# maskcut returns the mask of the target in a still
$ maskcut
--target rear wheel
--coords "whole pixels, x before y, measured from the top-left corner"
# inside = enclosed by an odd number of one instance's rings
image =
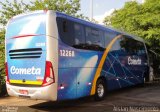
[[[105,96],[106,92],[106,88],[104,80],[100,79],[99,79],[96,84],[96,88],[95,99],[97,101],[103,100]]]
[[[145,73],[144,77],[143,78],[143,82],[146,83],[150,81],[149,74],[150,73]]]
[[[138,85],[140,85],[140,87],[145,87],[146,83],[149,82],[148,76],[149,77],[147,74],[145,74],[142,80],[144,81]]]

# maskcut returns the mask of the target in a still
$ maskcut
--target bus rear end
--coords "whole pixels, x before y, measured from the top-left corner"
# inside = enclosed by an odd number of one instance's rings
[[[50,16],[51,16],[49,11],[38,11],[33,13],[22,15],[17,16],[11,19],[7,25],[6,34],[6,82],[8,94],[12,96],[23,97],[34,99],[38,99],[51,100],[55,101],[57,98],[57,78],[56,80],[57,69],[56,71],[57,66],[53,60],[54,58],[56,61],[57,54],[55,54],[57,51],[56,46],[55,46],[57,42],[57,39],[51,37],[53,36],[51,32],[49,26],[53,23],[53,19],[51,23],[49,22],[51,21]],[[48,50],[52,47],[56,47],[50,50]],[[52,44],[50,43],[52,40]]]

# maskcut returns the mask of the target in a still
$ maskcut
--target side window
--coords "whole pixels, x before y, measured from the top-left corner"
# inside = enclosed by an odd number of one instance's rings
[[[57,18],[57,23],[59,35],[61,39],[64,43],[68,45],[73,46],[74,42],[73,31],[73,22],[63,18]]]
[[[116,35],[114,32],[106,31],[104,36],[105,38],[105,47],[107,47],[111,41]]]
[[[75,23],[74,24],[74,45],[80,45],[85,44],[85,40],[84,31],[84,27],[82,25]]]
[[[132,37],[127,36],[123,36],[123,38],[121,38],[120,42],[121,50],[130,55],[140,55],[145,54],[145,48],[143,43],[131,38]]]
[[[146,53],[144,44],[142,42],[138,42],[138,40],[136,46],[138,55],[142,55]]]
[[[128,52],[132,55],[136,55],[138,51],[137,48],[137,42],[139,42],[131,38],[129,38],[129,44],[130,52]]]
[[[104,31],[99,31],[99,36],[101,37],[99,37],[101,42],[100,45],[101,47],[105,49],[105,40],[104,35]]]
[[[103,32],[97,29],[88,27],[85,27],[85,32],[86,40],[86,44],[91,45],[96,45],[100,47],[103,47],[104,45],[103,36]]]
[[[106,31],[105,34],[105,47],[107,47],[109,45],[113,38],[114,39],[118,34],[118,33],[110,31]],[[116,40],[114,44],[111,49],[112,51],[115,50],[119,50],[120,49],[119,40]]]
[[[120,38],[120,41],[121,53],[129,54],[130,50],[129,49],[129,41],[127,37],[123,36],[124,37]]]
[[[92,45],[94,43],[94,39],[92,37],[92,33],[91,28],[87,27],[85,29],[86,42],[86,44]],[[93,42],[93,43],[92,44],[92,42]]]
[[[128,54],[128,55],[132,55],[136,54],[137,50],[136,45],[135,47],[136,43],[135,40],[128,36],[123,36],[123,38],[121,38],[120,42],[121,50]]]
[[[119,39],[117,39],[113,45],[111,49],[112,51],[116,51],[121,50],[120,43]]]
[[[92,50],[99,51],[103,51],[104,49],[104,32],[98,29],[89,27],[87,26],[85,26],[79,23],[73,22],[64,18],[62,18],[58,17],[57,19],[57,23],[59,35],[60,39],[66,44],[75,48],[79,49]]]

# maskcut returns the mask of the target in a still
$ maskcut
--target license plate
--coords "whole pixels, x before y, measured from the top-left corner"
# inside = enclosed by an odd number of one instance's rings
[[[28,90],[19,90],[19,93],[24,95],[28,95]]]

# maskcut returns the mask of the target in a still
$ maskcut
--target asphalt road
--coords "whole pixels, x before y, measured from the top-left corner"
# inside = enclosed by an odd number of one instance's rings
[[[8,97],[0,98],[0,112],[113,112],[111,111],[118,112],[160,112],[160,83],[153,83],[151,84],[146,84],[145,86],[141,86],[131,87],[123,89],[110,92],[109,92],[104,100],[99,102],[95,102],[92,97],[88,97],[75,100],[56,102],[49,102],[38,100],[20,99],[22,98]]]

